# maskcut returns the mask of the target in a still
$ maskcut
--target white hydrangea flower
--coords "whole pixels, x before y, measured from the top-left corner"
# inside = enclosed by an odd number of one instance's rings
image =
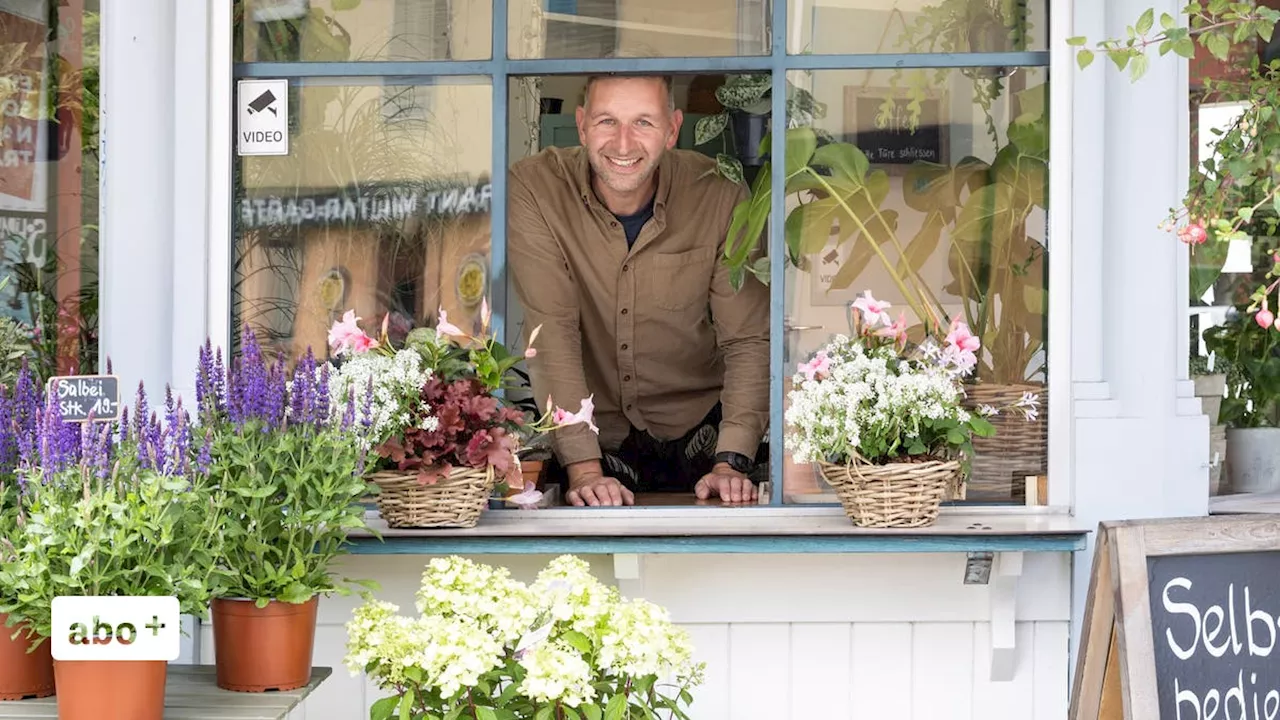
[[[672,624],[665,609],[642,599],[631,599],[622,603],[609,618],[608,628],[602,636],[596,662],[598,667],[603,671],[639,677],[687,673],[692,666],[693,646],[686,631]]]
[[[434,558],[424,570],[422,584],[416,595],[416,607],[421,614],[446,616],[455,615],[469,619],[493,635],[503,646],[513,646],[537,618],[538,607],[529,589],[511,577],[507,570],[478,564],[470,560],[454,556],[445,558]]]
[[[596,691],[592,684],[593,674],[590,666],[580,653],[562,642],[548,642],[536,646],[520,658],[520,664],[527,673],[519,687],[519,692],[538,703],[560,702],[569,707],[577,707],[596,698]]]

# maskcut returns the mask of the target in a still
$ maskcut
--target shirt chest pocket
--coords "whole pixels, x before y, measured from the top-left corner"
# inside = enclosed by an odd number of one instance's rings
[[[668,311],[684,311],[700,303],[705,305],[709,298],[711,282],[716,256],[713,248],[702,248],[683,252],[654,254],[649,263],[650,282],[648,288],[653,304],[660,309]]]

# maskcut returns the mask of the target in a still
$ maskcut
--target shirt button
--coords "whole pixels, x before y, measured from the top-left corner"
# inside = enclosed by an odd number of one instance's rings
[[[616,221],[612,221],[611,220],[610,225],[612,228],[616,228],[618,227],[618,223]]]
[[[629,346],[625,343],[621,345],[621,349],[623,350],[627,350]]]
[[[624,375],[623,380],[628,382],[631,380],[631,376],[628,374],[629,375]]]
[[[621,310],[621,314],[624,315],[628,314],[628,310],[625,308],[624,308]]]
[[[629,269],[629,265],[624,264],[622,267],[622,271],[626,273]]]
[[[627,410],[631,410],[633,407],[631,404],[627,404],[626,407]]]

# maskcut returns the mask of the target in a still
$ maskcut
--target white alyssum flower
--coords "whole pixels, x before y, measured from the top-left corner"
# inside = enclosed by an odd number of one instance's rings
[[[372,352],[350,355],[330,377],[331,418],[336,422],[340,422],[346,410],[349,394],[354,396],[357,419],[361,420],[369,382],[373,381],[372,424],[369,435],[361,440],[366,450],[399,433],[411,425],[415,407],[420,401],[421,390],[432,377],[431,368],[424,367],[419,352],[403,348],[393,356]],[[437,421],[434,417],[426,416],[417,425],[428,430],[434,429]]]
[[[892,351],[883,348],[869,353],[857,341],[838,335],[826,349],[831,361],[825,376],[809,380],[799,373],[795,377],[785,418],[789,428],[786,445],[798,462],[846,462],[856,455],[867,456],[866,447],[881,447],[896,442],[900,446],[921,437],[923,421],[951,419],[964,423],[970,419],[969,413],[960,406],[961,394],[952,374],[935,363],[896,359]]]

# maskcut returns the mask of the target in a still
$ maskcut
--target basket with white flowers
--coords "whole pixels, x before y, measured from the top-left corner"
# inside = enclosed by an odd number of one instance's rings
[[[993,407],[971,412],[963,408],[963,379],[975,366],[979,342],[959,319],[951,322],[942,341],[928,335],[920,344],[908,345],[905,315],[892,322],[887,311],[888,304],[876,300],[868,293],[854,302],[853,336],[838,335],[798,368],[785,417],[788,427],[785,443],[797,462],[814,462],[838,496],[853,524],[865,527],[919,527],[934,523],[947,493],[958,494],[972,456],[972,438],[993,436],[994,430],[987,417],[999,411]]]

